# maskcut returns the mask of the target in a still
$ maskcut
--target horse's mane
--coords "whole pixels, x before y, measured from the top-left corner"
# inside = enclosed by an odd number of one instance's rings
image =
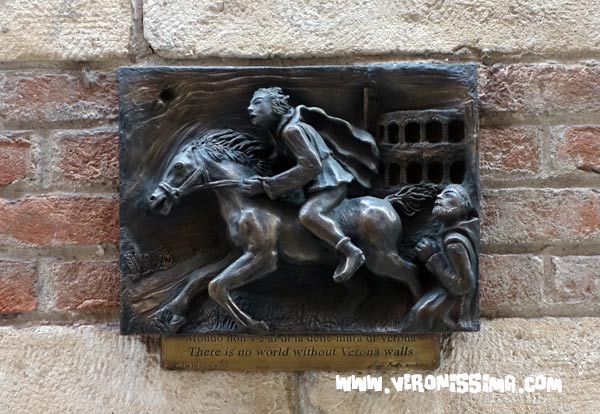
[[[251,135],[230,129],[216,129],[207,131],[192,141],[189,145],[204,148],[209,156],[216,161],[220,161],[226,159],[254,169],[260,176],[268,176],[272,175],[271,167],[272,163],[269,159],[269,146]]]

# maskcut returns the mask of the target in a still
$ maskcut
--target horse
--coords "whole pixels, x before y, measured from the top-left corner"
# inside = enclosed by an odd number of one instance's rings
[[[176,333],[186,321],[184,314],[192,299],[206,289],[209,297],[224,309],[239,326],[253,333],[264,334],[270,329],[265,321],[255,320],[238,306],[231,298],[230,292],[263,278],[274,272],[282,261],[296,266],[317,265],[332,265],[339,261],[337,254],[331,247],[320,241],[301,225],[298,218],[298,205],[271,199],[264,195],[250,197],[243,194],[241,187],[242,180],[252,177],[270,175],[270,165],[265,156],[266,145],[247,134],[228,129],[207,131],[183,146],[172,158],[160,181],[148,199],[150,211],[166,216],[181,198],[195,191],[210,190],[215,194],[226,228],[230,250],[225,257],[190,273],[185,286],[172,300],[162,306],[153,316],[155,325],[165,332]],[[404,188],[397,193],[385,198],[366,196],[344,200],[332,213],[332,218],[339,223],[343,231],[364,253],[366,259],[364,265],[375,275],[391,279],[405,285],[415,300],[419,298],[422,290],[416,265],[402,258],[397,252],[397,243],[402,233],[402,221],[392,204],[397,205],[404,214],[410,216],[423,209],[423,205],[435,196],[434,187],[423,184]]]

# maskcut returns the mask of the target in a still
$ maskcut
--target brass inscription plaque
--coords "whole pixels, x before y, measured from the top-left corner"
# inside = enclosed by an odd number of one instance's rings
[[[201,335],[162,338],[161,364],[165,369],[223,370],[241,370],[304,371],[315,370],[338,371],[409,368],[416,369],[436,369],[440,362],[440,336],[430,335],[372,334],[374,335],[284,335],[262,336],[228,335]]]

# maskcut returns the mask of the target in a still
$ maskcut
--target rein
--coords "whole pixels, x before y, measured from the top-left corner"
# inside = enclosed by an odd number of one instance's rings
[[[236,186],[240,184],[241,182],[240,180],[225,179],[202,184],[197,185],[192,187],[191,189],[196,190],[225,187],[232,186]]]
[[[175,201],[192,191],[199,190],[204,190],[212,188],[231,187],[239,185],[242,182],[238,180],[221,180],[217,181],[213,181],[209,183],[195,185],[190,187],[186,187],[184,188],[183,184],[178,187],[173,187],[169,184],[162,180],[158,185],[170,197]]]
[[[184,187],[188,180],[180,186],[176,188],[163,181],[157,185],[166,192],[174,201],[178,201],[180,197],[192,191],[197,190],[202,190],[206,189],[226,187],[239,185],[242,182],[239,180],[223,179],[225,180],[220,180],[188,187]]]
[[[244,180],[225,179],[194,185],[194,183],[202,173],[201,169],[196,169],[180,186],[174,187],[165,181],[161,181],[158,185],[174,202],[178,202],[179,198],[193,191],[226,187],[239,186]],[[195,151],[192,151],[197,164],[199,163],[198,156]]]

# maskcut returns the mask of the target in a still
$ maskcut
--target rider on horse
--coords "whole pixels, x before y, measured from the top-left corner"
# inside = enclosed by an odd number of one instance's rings
[[[284,95],[280,87],[258,89],[253,95],[248,110],[251,122],[255,125],[269,130],[273,135],[281,152],[296,162],[294,166],[272,177],[263,177],[244,180],[242,187],[246,195],[251,196],[265,193],[272,199],[303,189],[306,195],[306,199],[299,211],[299,221],[318,238],[326,242],[343,255],[343,259],[337,267],[333,277],[336,282],[344,282],[350,279],[366,260],[363,252],[342,231],[338,223],[331,218],[331,212],[346,198],[348,184],[354,181],[366,188],[371,187],[371,178],[377,172],[378,149],[374,139],[368,132],[358,129],[341,119],[330,116],[319,108],[310,108],[303,105],[293,108],[288,103],[289,96]]]

